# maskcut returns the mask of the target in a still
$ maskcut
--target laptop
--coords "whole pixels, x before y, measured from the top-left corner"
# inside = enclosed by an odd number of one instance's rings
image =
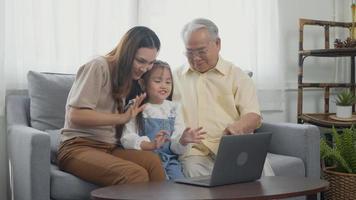
[[[260,178],[263,170],[264,164],[272,134],[269,131],[245,135],[226,135],[222,137],[220,143],[216,157],[215,162],[211,176],[204,176],[188,178],[177,179],[173,180],[177,183],[180,183],[201,186],[210,187],[237,183],[254,181]]]

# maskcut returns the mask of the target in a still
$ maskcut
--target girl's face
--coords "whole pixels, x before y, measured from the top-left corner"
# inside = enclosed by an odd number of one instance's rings
[[[165,68],[157,68],[159,69],[154,69],[151,73],[146,86],[146,91],[148,98],[148,102],[155,104],[159,104],[163,103],[164,100],[168,98],[171,93],[172,89],[172,78],[169,69]]]
[[[153,64],[156,59],[158,53],[156,48],[139,48],[136,53],[134,58],[133,65],[132,77],[135,81],[136,80],[140,79],[143,74],[147,71],[151,69]]]

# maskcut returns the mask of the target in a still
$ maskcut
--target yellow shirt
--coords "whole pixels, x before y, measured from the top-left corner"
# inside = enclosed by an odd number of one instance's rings
[[[181,67],[174,72],[174,94],[173,99],[181,102],[185,122],[187,127],[196,128],[202,126],[207,133],[202,145],[194,145],[186,152],[185,156],[194,155],[207,155],[211,152],[215,154],[217,153],[219,142],[223,132],[227,125],[235,121],[239,120],[242,115],[249,113],[255,113],[260,115],[259,105],[253,80],[239,68],[229,62],[224,60],[220,57],[216,66],[205,73],[201,73],[193,69],[188,65]]]

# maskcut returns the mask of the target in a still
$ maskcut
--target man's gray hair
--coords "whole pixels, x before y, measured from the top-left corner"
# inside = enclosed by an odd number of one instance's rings
[[[218,32],[218,28],[211,20],[203,18],[197,18],[186,24],[183,28],[182,33],[181,31],[181,36],[185,44],[187,41],[187,37],[193,32],[197,30],[202,28],[206,28],[212,40],[215,40],[220,37],[219,36]]]

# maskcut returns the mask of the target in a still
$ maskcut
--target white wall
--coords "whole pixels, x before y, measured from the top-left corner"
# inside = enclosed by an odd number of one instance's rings
[[[280,0],[280,26],[282,38],[282,43],[285,47],[284,54],[285,77],[286,75],[284,110],[274,111],[262,112],[265,121],[274,122],[297,122],[297,86],[298,64],[299,18],[326,20],[351,21],[350,12],[350,1],[324,0]],[[334,58],[325,58],[307,57],[304,62],[304,82],[322,82],[320,81],[331,82],[340,81],[344,75],[337,73],[335,67],[337,60]],[[304,103],[303,108],[304,112],[323,112],[323,94],[320,90],[312,89],[304,92]],[[304,49],[323,48],[323,41],[324,37],[323,28],[317,28],[307,25],[304,29]],[[331,38],[330,45],[333,45],[334,38]],[[335,35],[331,30],[331,37]],[[335,108],[331,106],[331,112]]]

